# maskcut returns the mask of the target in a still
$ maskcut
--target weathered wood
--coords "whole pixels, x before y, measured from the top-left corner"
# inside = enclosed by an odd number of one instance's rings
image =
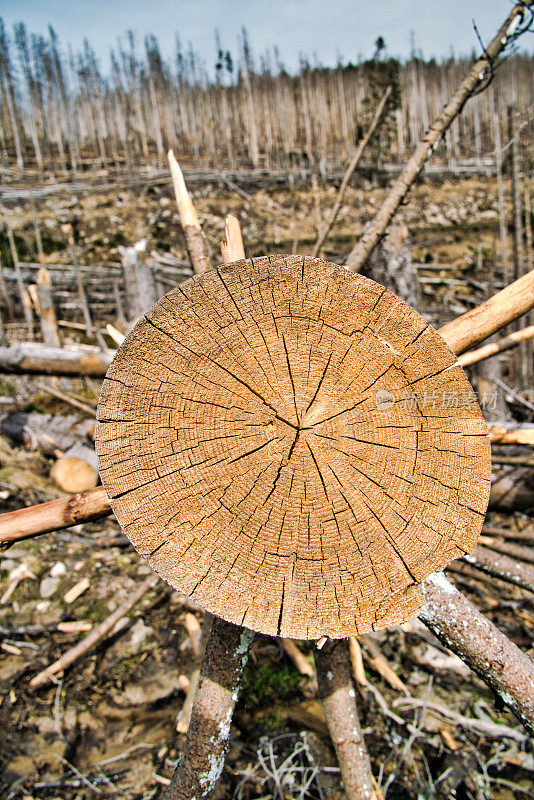
[[[4,222],[11,253],[14,269],[16,274],[16,278],[20,302],[22,307],[29,337],[31,340],[33,337],[33,317],[31,309],[31,305],[28,301],[26,289],[22,275],[21,269],[15,242],[12,230],[8,222]]]
[[[58,330],[57,322],[52,295],[52,284],[50,274],[47,269],[43,268],[38,271],[37,278],[37,292],[39,303],[39,312],[42,336],[45,344],[52,347],[61,347],[61,342]]]
[[[534,307],[534,269],[496,294],[480,305],[448,323],[440,328],[439,332],[453,351],[458,355],[473,347],[505,326],[523,315]]]
[[[240,225],[239,220],[234,216],[230,214],[226,216],[225,231],[225,241],[221,243],[221,253],[224,264],[228,264],[234,261],[240,260],[245,258],[245,254]]]
[[[93,350],[58,348],[27,342],[0,348],[0,372],[11,374],[25,374],[102,377],[105,375],[114,355],[113,351],[104,352]]]
[[[0,549],[5,548],[18,541],[105,517],[113,513],[104,489],[100,487],[85,493],[55,500],[34,506],[0,515]]]
[[[215,618],[211,627],[194,702],[185,748],[171,781],[163,796],[163,800],[190,800],[195,797],[208,797],[222,773],[230,732],[230,724],[250,646],[254,637],[253,632]]]
[[[504,554],[494,552],[480,545],[477,546],[472,554],[468,554],[464,558],[469,564],[491,575],[528,590],[534,593],[534,566],[520,562]]]
[[[294,638],[336,637],[361,633],[413,617],[420,603],[416,582],[475,546],[489,494],[489,445],[486,426],[466,377],[441,339],[418,314],[375,283],[335,265],[306,257],[270,256],[212,270],[186,282],[162,299],[128,337],[108,373],[99,402],[97,440],[101,477],[118,518],[139,551],[164,578],[214,614],[263,632]],[[447,407],[439,399],[452,394],[468,398],[460,407]],[[423,409],[409,400],[415,392]],[[401,351],[403,370],[394,366]],[[438,454],[446,447],[446,461]]]
[[[124,272],[128,321],[132,325],[157,301],[157,295],[154,278],[148,263],[142,259],[142,254],[146,247],[146,241],[143,240],[130,247],[120,247],[120,253]]]
[[[348,800],[376,800],[377,796],[374,790],[370,761],[361,728],[356,701],[356,695],[351,678],[351,666],[347,640],[330,640],[324,644],[322,648],[314,650],[319,690],[330,734],[342,775],[344,792]]]
[[[393,216],[429,157],[436,148],[453,121],[461,112],[467,101],[481,85],[495,60],[508,44],[515,31],[517,22],[523,16],[525,7],[533,4],[531,0],[516,4],[493,39],[487,46],[482,56],[478,58],[452,97],[447,103],[439,116],[432,124],[409,160],[368,227],[347,258],[346,267],[354,272],[361,268],[384,233]]]
[[[443,574],[433,574],[423,581],[421,588],[425,599],[425,604],[420,613],[420,618],[440,640],[474,670],[499,696],[529,730],[534,733],[534,662],[516,646],[467,600],[447,579]]]
[[[83,443],[78,443],[59,457],[52,467],[50,475],[61,490],[73,494],[79,494],[90,490],[96,487],[98,483],[98,466],[95,451]]]
[[[479,544],[483,545],[492,550],[502,553],[520,561],[525,561],[529,563],[534,563],[534,548],[525,547],[508,541],[501,541],[492,537],[481,535],[479,539]]]
[[[184,180],[182,172],[175,158],[172,150],[170,150],[168,156],[172,180],[182,226],[184,231],[188,252],[194,273],[200,274],[210,267],[205,254],[200,224],[197,213],[192,202]]]

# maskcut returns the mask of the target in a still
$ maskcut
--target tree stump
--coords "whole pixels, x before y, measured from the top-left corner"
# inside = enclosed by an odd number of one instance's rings
[[[236,262],[195,276],[167,294],[139,321],[118,352],[105,378],[98,410],[97,449],[102,480],[118,520],[138,551],[164,579],[218,617],[261,632],[295,638],[344,637],[399,623],[416,616],[423,602],[417,586],[424,578],[474,548],[483,520],[490,491],[490,448],[487,429],[468,380],[445,341],[415,311],[375,282],[325,261],[299,256],[276,256]]]

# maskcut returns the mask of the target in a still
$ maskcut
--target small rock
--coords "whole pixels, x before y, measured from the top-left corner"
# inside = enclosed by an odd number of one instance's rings
[[[36,604],[36,610],[38,613],[42,613],[46,612],[49,608],[51,604],[49,600],[42,600]]]
[[[66,565],[62,562],[56,562],[50,571],[50,576],[54,578],[62,576],[66,574],[67,570]]]
[[[16,566],[16,562],[12,559],[6,559],[0,562],[0,570],[9,572]]]
[[[132,626],[129,639],[131,647],[138,647],[147,637],[154,630],[149,626],[145,625],[143,618],[139,618],[136,623]]]
[[[40,586],[40,596],[45,599],[53,596],[57,590],[59,583],[59,578],[50,577],[46,577],[41,581]]]

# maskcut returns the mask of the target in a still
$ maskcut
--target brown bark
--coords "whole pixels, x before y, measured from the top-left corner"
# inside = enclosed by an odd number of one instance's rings
[[[441,572],[430,576],[420,585],[426,602],[419,617],[441,641],[455,653],[494,690],[531,732],[534,732],[534,665],[531,659],[516,646],[473,606],[447,579]]]
[[[83,523],[109,516],[112,512],[105,490],[100,487],[84,493],[51,501],[0,515],[0,549],[5,549],[18,541]]]
[[[169,785],[163,796],[164,800],[190,800],[195,797],[208,797],[221,775],[228,743],[232,714],[235,706],[243,672],[248,658],[248,652],[254,636],[253,631],[214,618],[200,675],[184,751]]]
[[[356,700],[356,695],[351,678],[351,664],[347,640],[328,640],[321,649],[315,649],[315,660],[319,690],[330,734],[336,753],[340,768],[347,800],[370,800],[377,797],[373,787],[372,769],[361,729]]]
[[[210,267],[207,261],[201,229],[193,225],[186,225],[183,227],[188,252],[192,267],[195,274],[202,273]]]
[[[429,157],[437,147],[452,122],[462,110],[466,102],[477,89],[485,78],[491,64],[506,47],[509,42],[509,31],[517,16],[523,13],[524,6],[531,4],[530,0],[514,7],[494,38],[488,45],[484,53],[475,63],[439,116],[433,123],[409,160],[367,229],[347,258],[346,267],[353,271],[358,271],[365,262],[385,231],[387,226],[419,173]]]

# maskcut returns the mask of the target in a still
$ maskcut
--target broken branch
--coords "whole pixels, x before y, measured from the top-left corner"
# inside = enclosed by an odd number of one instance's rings
[[[102,486],[86,492],[32,506],[0,515],[0,549],[5,549],[15,542],[36,536],[98,519],[112,514],[112,510],[105,491]]]
[[[493,39],[475,63],[439,116],[433,123],[409,160],[367,229],[348,256],[346,264],[347,268],[356,272],[360,270],[384,233],[390,221],[425,163],[435,150],[453,121],[462,110],[467,101],[480,87],[498,56],[514,38],[518,18],[522,18],[525,7],[531,6],[531,0],[527,0],[514,7]]]
[[[447,579],[442,573],[435,573],[424,580],[420,586],[426,603],[418,616],[436,636],[486,682],[494,690],[531,732],[534,732],[534,663],[494,625],[471,604]]]
[[[130,595],[130,597],[79,643],[68,651],[60,658],[33,678],[30,682],[30,687],[34,688],[51,682],[56,674],[64,670],[91,648],[94,644],[111,630],[121,618],[125,616],[150,588],[156,585],[157,578],[152,575],[147,579]]]

